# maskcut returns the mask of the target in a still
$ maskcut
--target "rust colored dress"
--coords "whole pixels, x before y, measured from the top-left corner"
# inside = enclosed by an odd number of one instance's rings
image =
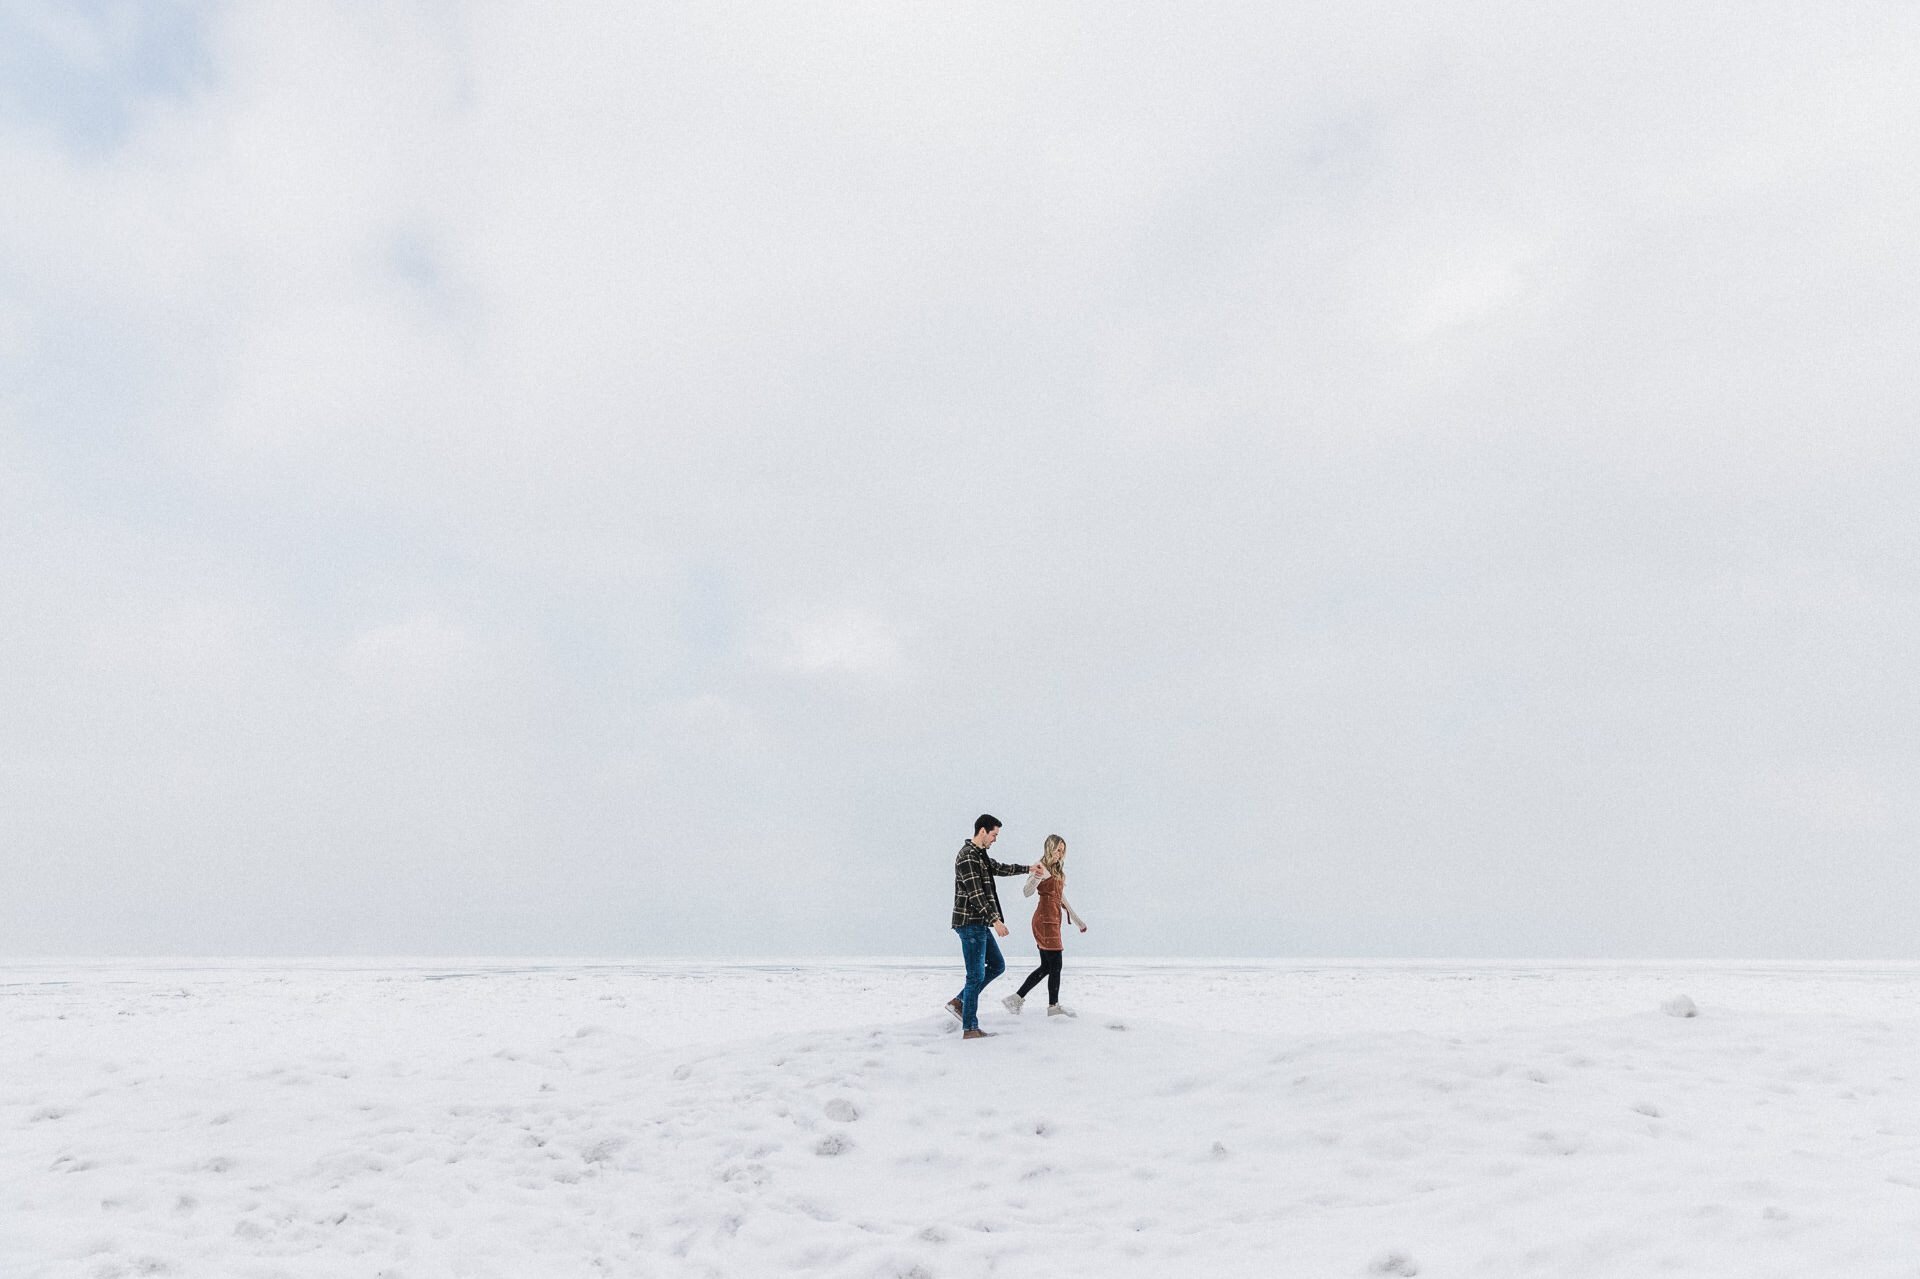
[[[1049,876],[1038,884],[1036,891],[1039,901],[1032,918],[1032,929],[1038,948],[1044,950],[1063,950],[1061,921],[1064,910],[1063,903],[1064,886],[1060,876]]]

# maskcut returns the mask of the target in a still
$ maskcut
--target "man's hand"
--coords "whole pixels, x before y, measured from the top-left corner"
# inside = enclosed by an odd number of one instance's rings
[[[1008,929],[1004,922],[1000,920],[995,920],[992,926],[994,931],[997,936],[1003,938],[1008,935]]]

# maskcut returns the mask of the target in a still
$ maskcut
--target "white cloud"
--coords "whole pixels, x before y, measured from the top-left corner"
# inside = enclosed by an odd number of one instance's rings
[[[841,609],[813,614],[776,624],[775,638],[764,651],[777,666],[808,675],[841,675],[891,682],[904,678],[909,668],[901,638],[895,627],[879,615],[856,609]]]
[[[347,676],[374,686],[386,693],[443,692],[489,674],[495,661],[485,642],[459,626],[429,613],[366,628],[353,636],[340,661]]]
[[[677,745],[733,756],[749,756],[765,750],[770,744],[768,734],[751,708],[718,694],[706,693],[674,701],[666,706],[662,717],[665,730]]]
[[[1914,807],[1893,779],[1875,775],[1876,770],[1855,766],[1816,765],[1811,767],[1787,768],[1769,778],[1756,799],[1814,839],[1864,835],[1897,838],[1912,827],[1915,817]]]
[[[1432,273],[1421,285],[1405,319],[1405,337],[1411,344],[1427,341],[1496,316],[1524,300],[1531,283],[1528,253],[1510,253],[1454,263]]]

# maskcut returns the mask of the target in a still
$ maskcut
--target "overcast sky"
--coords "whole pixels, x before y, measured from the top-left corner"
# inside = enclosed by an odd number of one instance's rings
[[[1920,957],[1920,9],[1911,4],[966,5],[21,3],[0,15],[0,953],[946,954],[953,854],[983,808],[1006,821],[999,854],[1025,861],[1062,833],[1089,954]]]

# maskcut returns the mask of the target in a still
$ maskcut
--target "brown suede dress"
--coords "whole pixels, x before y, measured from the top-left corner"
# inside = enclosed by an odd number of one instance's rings
[[[1039,900],[1032,919],[1032,928],[1038,949],[1045,950],[1063,950],[1061,923],[1063,911],[1063,880],[1057,876],[1051,876],[1040,881],[1036,889]]]

